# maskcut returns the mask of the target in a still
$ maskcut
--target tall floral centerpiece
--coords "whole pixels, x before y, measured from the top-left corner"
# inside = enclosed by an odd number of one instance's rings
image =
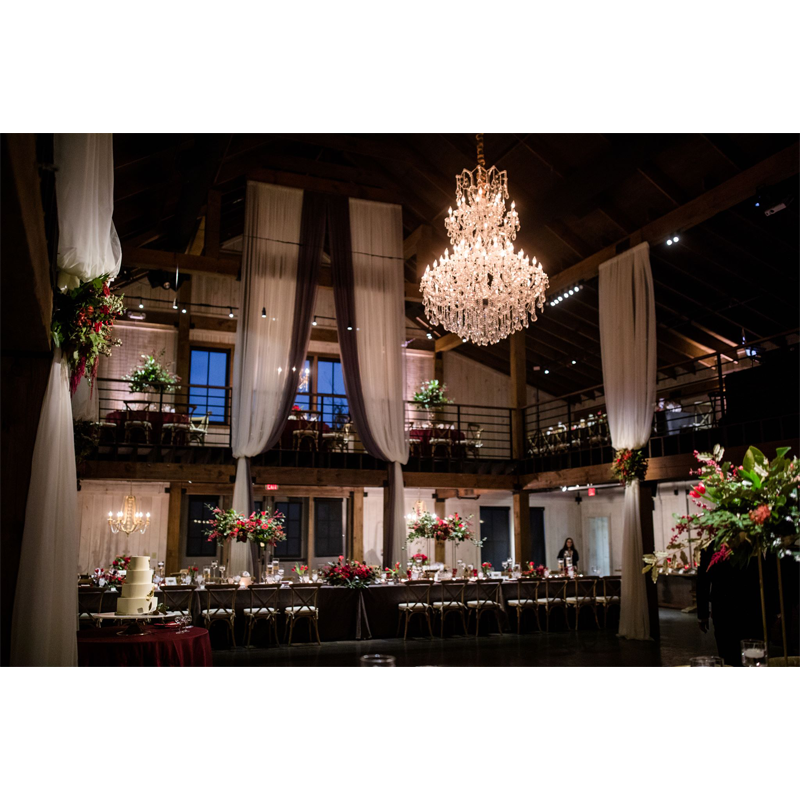
[[[800,537],[800,508],[798,502],[798,484],[800,480],[800,464],[797,457],[788,458],[789,447],[776,448],[776,458],[771,461],[757,448],[749,447],[739,467],[723,460],[724,450],[718,444],[711,453],[694,453],[701,467],[693,473],[700,479],[689,495],[699,511],[694,514],[676,517],[673,537],[665,550],[644,556],[643,573],[649,572],[654,582],[672,557],[692,543],[697,550],[710,549],[712,553],[709,568],[719,561],[730,561],[731,565],[744,566],[753,558],[757,559],[761,589],[762,621],[766,642],[767,626],[764,599],[764,560],[771,555],[775,557],[780,602],[784,655],[787,651],[782,580],[780,562],[781,556],[798,555],[794,549]]]
[[[457,560],[457,547],[464,542],[470,542],[478,547],[482,547],[483,541],[474,537],[470,524],[471,517],[464,518],[457,513],[452,514],[444,518],[440,518],[428,511],[410,519],[408,526],[409,530],[407,538],[409,542],[421,539],[433,540],[441,543],[453,542],[455,550],[455,560]]]
[[[65,355],[70,374],[70,393],[74,394],[83,376],[87,375],[91,385],[96,377],[100,355],[110,356],[112,347],[121,346],[121,341],[112,337],[114,322],[123,311],[122,296],[112,295],[108,283],[108,275],[104,275],[62,292],[56,292],[54,300],[54,311],[51,329],[54,343]]]
[[[445,384],[441,383],[436,379],[423,382],[413,396],[412,401],[418,408],[428,412],[429,419],[433,420],[438,412],[453,401],[446,397],[445,393],[447,388]]]
[[[129,381],[129,388],[132,393],[143,393],[158,392],[162,402],[164,393],[173,391],[182,380],[161,362],[166,352],[163,348],[159,353],[153,353],[149,355],[142,354],[143,363],[122,379]]]
[[[258,544],[265,552],[276,544],[287,539],[283,526],[283,515],[277,511],[273,512],[269,509],[246,516],[233,509],[224,510],[218,507],[208,505],[213,514],[206,532],[208,541],[214,541],[221,545],[231,541],[246,542],[250,541]]]
[[[265,571],[266,563],[271,562],[275,545],[287,539],[283,525],[284,515],[277,510],[273,512],[268,508],[260,512],[254,512],[248,517],[242,517],[242,524],[248,539],[258,545],[259,556],[262,563],[261,573]]]

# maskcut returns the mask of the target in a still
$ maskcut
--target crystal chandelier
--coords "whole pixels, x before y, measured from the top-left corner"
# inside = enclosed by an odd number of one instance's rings
[[[133,533],[145,534],[150,521],[150,512],[144,513],[138,511],[135,497],[132,494],[127,496],[124,501],[122,510],[117,512],[116,518],[113,517],[113,512],[109,510],[108,519],[108,524],[112,534],[123,533],[129,535]]]
[[[529,324],[528,317],[537,320],[536,309],[542,310],[549,281],[536,257],[531,260],[521,250],[515,254],[513,243],[519,228],[519,219],[513,201],[508,212],[505,202],[508,197],[506,172],[492,166],[487,172],[483,152],[483,134],[477,134],[478,167],[471,172],[465,169],[457,179],[456,210],[450,209],[445,224],[453,249],[452,256],[447,248],[440,259],[427,267],[420,286],[426,314],[430,321],[478,345],[494,344]]]

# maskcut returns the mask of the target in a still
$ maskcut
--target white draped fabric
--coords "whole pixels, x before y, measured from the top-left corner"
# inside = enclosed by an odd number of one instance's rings
[[[56,134],[54,138],[54,157],[57,168],[56,192],[58,208],[59,241],[57,259],[60,289],[77,287],[76,279],[85,282],[108,272],[112,278],[118,274],[121,261],[121,246],[112,220],[114,183],[113,166],[113,142],[111,134]]]
[[[395,532],[391,562],[401,560],[401,549],[405,543],[404,493],[401,464],[407,464],[409,452],[404,423],[405,359],[402,347],[405,329],[402,220],[401,206],[355,199],[349,200],[356,319],[358,323],[356,334],[358,355],[365,409],[372,436],[387,460],[392,463],[393,505]]]
[[[237,465],[233,507],[240,512],[250,514],[253,510],[252,487],[247,459],[263,452],[279,426],[285,422],[280,416],[280,406],[287,381],[292,380],[292,366],[289,362],[294,321],[295,297],[303,198],[303,191],[269,184],[250,182],[247,187],[241,289],[234,361],[232,422],[232,446]],[[238,574],[245,569],[253,572],[249,544],[233,543],[228,574]],[[266,309],[266,318],[262,318],[262,309]]]
[[[617,449],[640,449],[646,445],[650,436],[656,396],[656,329],[653,284],[649,258],[649,245],[645,242],[599,266],[599,317],[603,375],[609,427],[613,445]],[[619,635],[631,639],[646,639],[650,637],[645,577],[642,573],[643,562],[639,482],[634,481],[625,487],[623,525],[622,588]]]
[[[78,519],[72,407],[69,390],[69,372],[60,350],[56,349],[40,416],[34,450],[12,624],[12,664],[21,665],[74,666],[77,662],[77,602],[76,581],[80,536]],[[56,134],[54,142],[59,230],[59,288],[66,290],[106,273],[112,279],[119,273],[121,250],[113,222],[113,147],[111,134]]]

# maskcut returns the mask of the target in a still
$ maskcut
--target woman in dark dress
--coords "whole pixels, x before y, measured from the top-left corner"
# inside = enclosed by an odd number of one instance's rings
[[[573,567],[577,567],[579,556],[577,549],[574,546],[573,539],[568,537],[565,541],[564,545],[558,553],[557,559],[563,559],[567,557],[571,557]]]

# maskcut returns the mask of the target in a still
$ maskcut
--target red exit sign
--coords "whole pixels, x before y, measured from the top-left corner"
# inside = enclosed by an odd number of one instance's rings
[[[589,497],[593,497],[596,495],[596,491],[595,487],[589,487],[587,491],[587,493]]]
[[[265,486],[265,490],[268,491],[275,491],[279,489],[279,486],[275,484],[266,484]]]

